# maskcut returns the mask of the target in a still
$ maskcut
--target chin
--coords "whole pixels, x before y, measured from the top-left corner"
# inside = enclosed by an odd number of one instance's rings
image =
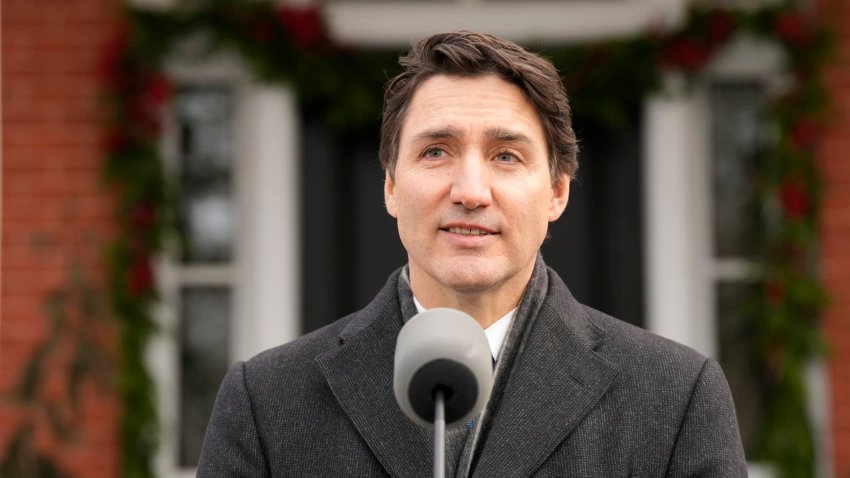
[[[499,281],[495,274],[491,271],[487,270],[476,270],[476,268],[466,267],[461,267],[454,270],[451,270],[444,274],[442,282],[452,289],[457,291],[466,292],[477,292],[486,290],[496,285]]]

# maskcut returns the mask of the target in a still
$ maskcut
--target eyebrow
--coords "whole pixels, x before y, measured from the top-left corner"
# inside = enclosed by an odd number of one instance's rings
[[[463,137],[464,133],[458,128],[449,126],[447,127],[425,130],[415,135],[414,141],[428,140],[433,139],[458,138]]]
[[[486,138],[491,141],[506,142],[513,142],[532,143],[531,139],[523,133],[502,128],[493,128],[485,131]],[[426,130],[415,135],[414,141],[451,138],[462,138],[465,134],[461,129],[450,126]]]
[[[508,142],[513,142],[532,143],[531,139],[526,135],[520,132],[499,128],[490,129],[485,132],[486,137],[491,141]]]

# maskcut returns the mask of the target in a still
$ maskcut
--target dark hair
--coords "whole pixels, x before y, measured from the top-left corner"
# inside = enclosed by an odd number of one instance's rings
[[[577,153],[579,148],[571,124],[570,107],[561,78],[551,62],[509,41],[485,34],[467,31],[460,31],[433,35],[414,43],[407,54],[398,59],[403,71],[389,81],[385,90],[379,154],[381,167],[393,175],[398,155],[400,133],[407,109],[418,86],[427,79],[438,74],[465,77],[471,77],[492,74],[516,85],[522,90],[539,115],[548,144],[550,170],[553,181],[564,173],[573,179],[578,168]]]

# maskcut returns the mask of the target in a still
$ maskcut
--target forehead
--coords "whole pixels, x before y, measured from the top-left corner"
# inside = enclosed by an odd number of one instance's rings
[[[544,145],[543,128],[536,110],[519,87],[495,75],[486,75],[471,77],[459,77],[439,74],[427,79],[418,86],[410,103],[400,135],[402,142],[416,137],[420,132],[425,131],[449,128],[463,135],[472,135],[495,130],[506,130],[520,133]]]

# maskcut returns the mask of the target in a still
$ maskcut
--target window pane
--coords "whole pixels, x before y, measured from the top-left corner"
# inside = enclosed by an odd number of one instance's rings
[[[176,105],[180,136],[180,211],[181,227],[184,239],[183,260],[190,263],[219,263],[231,260],[234,246],[235,222],[232,185],[234,160],[233,103],[232,93],[228,88],[207,86],[182,89],[178,95]]]
[[[712,128],[711,132],[714,205],[714,238],[715,256],[719,258],[730,257],[742,258],[753,257],[756,245],[756,234],[758,225],[757,192],[755,185],[755,173],[754,156],[764,143],[764,130],[761,119],[761,112],[764,106],[764,93],[759,85],[748,83],[715,83],[711,89],[711,100]]]
[[[732,391],[745,450],[749,456],[753,454],[762,420],[763,398],[762,375],[759,365],[757,345],[753,324],[753,316],[750,312],[755,296],[759,293],[757,286],[738,281],[718,282],[717,289],[717,299],[719,346],[719,359]]]
[[[217,390],[229,364],[229,322],[231,299],[230,289],[224,287],[186,287],[181,292],[181,352],[180,455],[179,460],[180,466],[189,467],[196,466],[208,420],[213,406]]]

